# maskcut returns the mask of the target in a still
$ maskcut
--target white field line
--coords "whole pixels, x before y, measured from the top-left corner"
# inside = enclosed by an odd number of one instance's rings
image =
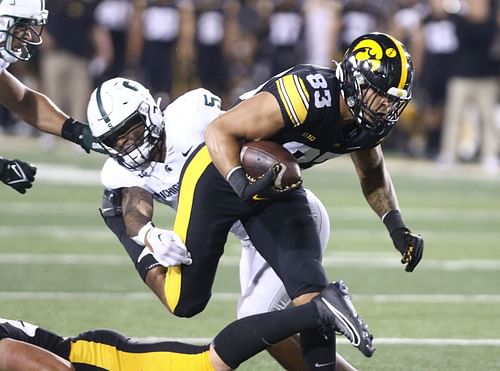
[[[444,170],[438,167],[434,162],[421,160],[415,160],[409,161],[405,158],[386,156],[386,162],[394,178],[397,176],[401,177],[410,175],[413,177],[417,176],[423,179],[439,179],[469,181],[478,181],[494,183],[499,183],[500,177],[485,176],[478,164],[458,164],[455,168],[448,170]],[[83,169],[77,166],[61,165],[50,163],[37,163],[37,181],[56,183],[100,185],[100,170],[96,169]],[[351,159],[347,156],[341,156],[333,161],[329,161],[316,167],[311,173],[306,172],[305,179],[310,174],[332,173],[338,169],[352,171],[354,175]]]
[[[357,303],[363,302],[368,303],[426,303],[430,304],[469,303],[479,303],[500,304],[500,294],[478,294],[470,295],[448,294],[398,294],[376,295],[366,295],[361,294],[352,296]],[[112,300],[139,301],[148,301],[153,299],[154,295],[150,292],[128,292],[124,293],[112,292],[42,292],[20,291],[0,291],[0,299],[5,300],[19,301],[28,300],[89,300],[93,301]],[[212,295],[212,300],[217,301],[222,301],[235,302],[239,300],[241,294],[234,292],[217,292]]]
[[[12,226],[0,225],[0,238],[8,238],[22,236],[30,237],[35,236],[45,236],[61,240],[73,240],[77,237],[83,239],[91,241],[96,240],[115,240],[114,236],[104,224],[101,226],[83,226],[61,225],[38,225],[34,226],[26,225],[20,225]],[[444,239],[451,241],[459,241],[463,243],[476,244],[479,236],[482,240],[487,240],[500,241],[500,230],[495,230],[476,232],[464,230],[428,230],[420,231],[426,238],[427,243],[437,238]],[[386,231],[382,228],[376,230],[367,228],[363,229],[342,229],[333,227],[332,238],[334,244],[336,238],[355,240],[359,238],[363,240],[367,238],[384,238],[390,241]]]
[[[474,339],[452,338],[374,338],[374,345],[407,345],[430,346],[479,346],[483,347],[487,346],[496,347],[500,347],[500,339]],[[175,341],[188,343],[205,344],[210,343],[214,338],[175,338],[153,337],[147,337],[145,338],[140,338],[140,340],[157,342],[162,341]],[[349,344],[347,339],[337,337],[336,344]]]
[[[42,254],[20,253],[0,253],[0,265],[20,264],[25,265],[33,264],[40,265],[84,265],[88,264],[97,265],[121,266],[132,264],[129,258],[126,254],[120,255],[72,254]],[[383,269],[401,269],[401,265],[396,255],[389,255],[382,253],[352,253],[339,251],[330,256],[326,256],[323,260],[323,265],[328,268],[332,267],[343,268],[363,268],[365,267]],[[446,260],[440,260],[427,259],[420,262],[419,270],[465,271],[500,271],[500,260],[488,259]],[[226,255],[222,257],[219,267],[237,267],[239,264],[239,256]]]
[[[500,215],[497,210],[483,209],[480,208],[476,209],[442,208],[429,208],[405,208],[405,215],[414,220],[418,220],[442,222],[455,222],[455,221],[476,223],[500,221]],[[9,214],[49,215],[58,214],[69,214],[71,215],[87,213],[99,216],[98,210],[101,201],[100,198],[96,198],[95,202],[66,202],[58,204],[56,208],[52,202],[6,202],[2,203],[2,207],[9,211]],[[376,216],[371,211],[368,207],[340,207],[330,206],[328,209],[334,223],[337,220],[344,220],[348,221],[354,219],[357,221],[364,220],[376,220]]]
[[[85,169],[74,166],[41,163],[37,163],[37,181],[62,184],[92,185],[100,185],[100,170],[92,169]]]
[[[103,224],[103,227],[88,227],[65,225],[47,225],[25,226],[21,225],[13,226],[0,226],[0,237],[7,238],[22,236],[27,237],[46,236],[60,240],[67,240],[74,241],[75,239],[92,241],[99,240],[107,240],[111,241],[115,239],[113,233],[109,231],[107,227]]]

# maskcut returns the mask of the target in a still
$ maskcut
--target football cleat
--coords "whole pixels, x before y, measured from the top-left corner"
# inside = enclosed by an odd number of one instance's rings
[[[330,283],[313,301],[317,306],[320,314],[322,325],[333,326],[335,330],[345,336],[351,344],[367,357],[371,357],[375,350],[372,343],[373,337],[368,331],[368,326],[358,315],[351,301],[347,286],[342,281]]]

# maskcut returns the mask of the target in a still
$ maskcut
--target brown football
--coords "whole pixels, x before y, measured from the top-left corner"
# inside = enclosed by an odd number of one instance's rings
[[[290,186],[301,181],[301,171],[297,161],[293,155],[278,143],[264,140],[248,142],[242,146],[240,154],[240,159],[246,173],[253,178],[257,178],[263,174],[275,164],[280,163],[284,166],[285,170],[281,179],[277,179],[278,184],[282,187]]]

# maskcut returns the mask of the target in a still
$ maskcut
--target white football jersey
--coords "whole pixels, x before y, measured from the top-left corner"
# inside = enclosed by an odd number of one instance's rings
[[[101,181],[104,186],[112,189],[135,186],[140,187],[151,193],[155,199],[176,209],[178,200],[180,173],[191,152],[204,142],[204,132],[209,123],[222,113],[221,108],[221,99],[216,96],[208,90],[200,88],[186,93],[167,106],[164,112],[166,139],[166,154],[164,162],[152,162],[150,166],[144,170],[140,171],[129,170],[119,165],[117,161],[111,158],[106,161],[101,172]]]
[[[10,64],[4,60],[0,58],[0,72],[6,69],[7,69],[7,68]]]

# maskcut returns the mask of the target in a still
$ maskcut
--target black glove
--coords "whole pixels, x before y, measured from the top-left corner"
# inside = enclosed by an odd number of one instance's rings
[[[268,194],[274,186],[276,178],[282,167],[280,163],[276,164],[255,180],[250,180],[242,167],[237,167],[231,171],[227,179],[228,182],[232,187],[237,195],[244,200],[249,200],[262,193]]]
[[[412,272],[419,263],[422,258],[424,246],[424,241],[421,235],[412,233],[404,224],[400,212],[397,210],[392,210],[384,217],[383,221],[387,228],[393,241],[395,247],[402,255],[401,263],[406,264],[405,271]]]
[[[61,134],[62,138],[63,138],[79,145],[89,154],[91,150],[100,153],[107,153],[107,151],[96,141],[91,132],[88,124],[80,123],[82,122],[77,121],[70,117],[65,121],[63,125]]]
[[[0,158],[0,180],[4,183],[10,186],[20,193],[24,194],[28,188],[31,188],[36,174],[36,167],[29,164],[23,161],[15,159],[11,160]]]

